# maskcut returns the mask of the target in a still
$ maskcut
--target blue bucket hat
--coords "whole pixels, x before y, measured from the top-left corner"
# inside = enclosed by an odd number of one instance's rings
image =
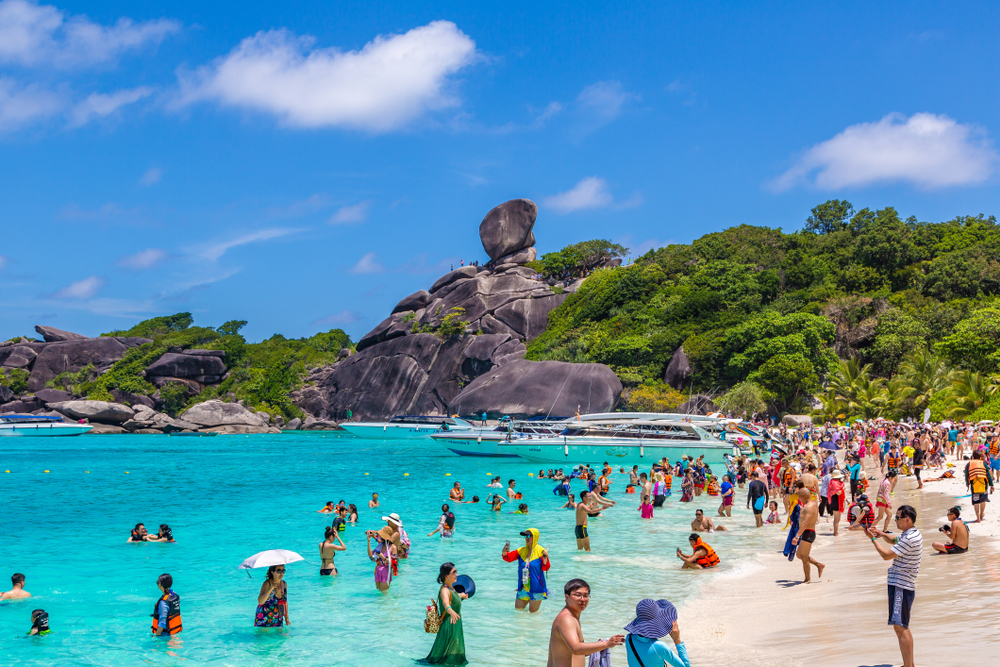
[[[636,619],[623,628],[628,632],[651,639],[659,639],[669,634],[678,616],[676,609],[673,604],[665,600],[642,599],[636,606]]]

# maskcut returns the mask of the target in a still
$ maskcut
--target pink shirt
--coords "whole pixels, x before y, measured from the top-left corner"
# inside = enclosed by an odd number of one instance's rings
[[[653,518],[653,505],[649,503],[640,505],[641,518]]]

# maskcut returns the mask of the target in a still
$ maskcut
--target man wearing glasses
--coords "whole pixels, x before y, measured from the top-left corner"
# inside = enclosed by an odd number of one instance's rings
[[[624,643],[624,635],[614,635],[609,639],[597,642],[585,642],[580,621],[581,614],[589,604],[591,591],[588,583],[581,579],[572,579],[564,585],[565,607],[557,615],[551,627],[547,667],[582,667],[588,662],[586,656],[604,651]]]
[[[895,513],[896,526],[903,532],[897,537],[884,533],[876,527],[868,528],[865,532],[883,559],[894,561],[888,571],[889,623],[895,630],[903,659],[903,667],[914,667],[913,654],[913,637],[908,627],[911,609],[915,594],[915,583],[920,564],[922,544],[922,536],[914,526],[917,515],[915,509],[908,505],[901,505]],[[878,541],[879,537],[892,546],[888,547]]]

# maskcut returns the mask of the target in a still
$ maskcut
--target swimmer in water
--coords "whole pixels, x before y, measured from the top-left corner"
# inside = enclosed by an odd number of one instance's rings
[[[718,525],[714,524],[711,518],[704,516],[703,510],[697,509],[695,518],[691,524],[691,529],[696,532],[704,532],[713,533],[717,531],[729,531],[726,527],[720,524]]]
[[[144,524],[138,523],[130,533],[130,537],[127,541],[127,543],[138,543],[148,541],[148,535]]]
[[[159,530],[158,534],[154,537],[147,536],[146,540],[152,542],[167,542],[171,543],[175,542],[170,527],[166,524],[161,524]]]
[[[318,513],[331,514],[335,512],[334,501],[328,501],[325,506],[318,511]]]
[[[26,576],[20,573],[16,573],[11,576],[12,586],[12,590],[0,594],[0,601],[5,600],[27,599],[31,597],[30,593],[24,590],[25,577]]]
[[[575,496],[571,492],[568,496],[568,501],[560,508],[564,509],[567,508],[571,509],[575,509],[577,504],[575,501]]]
[[[358,513],[356,505],[350,504],[348,508],[348,514],[347,521],[350,523],[357,523],[358,519]]]
[[[375,508],[379,507],[378,493],[373,493],[371,499],[368,504],[369,508]]]
[[[516,514],[529,514],[529,509],[527,503],[520,503],[517,510],[511,513]]]
[[[491,511],[501,512],[502,504],[508,501],[499,494],[492,494],[486,498],[486,502],[490,504]]]
[[[327,576],[334,576],[338,574],[334,561],[335,553],[339,551],[346,551],[346,546],[343,542],[337,529],[332,526],[326,528],[325,535],[325,540],[319,544],[319,548],[321,559],[320,575]]]
[[[37,609],[32,611],[31,616],[32,626],[30,631],[26,634],[44,636],[50,632],[48,614],[42,609]]]

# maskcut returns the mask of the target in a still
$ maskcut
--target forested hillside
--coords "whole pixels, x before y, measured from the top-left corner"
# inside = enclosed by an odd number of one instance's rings
[[[820,416],[918,416],[929,406],[937,417],[991,413],[1000,407],[992,405],[1000,362],[1000,235],[995,217],[959,217],[939,224],[901,218],[894,208],[855,211],[849,202],[832,200],[814,208],[803,230],[787,234],[778,229],[743,225],[703,236],[690,244],[678,244],[652,250],[628,266],[597,270],[550,317],[548,330],[529,345],[528,359],[602,362],[611,366],[631,391],[632,406],[666,409],[677,405],[689,391],[711,393],[722,406],[735,410],[809,413],[821,398]],[[664,372],[674,352],[682,345],[694,372],[680,394],[663,383]],[[542,258],[541,265],[559,266],[555,252]]]

